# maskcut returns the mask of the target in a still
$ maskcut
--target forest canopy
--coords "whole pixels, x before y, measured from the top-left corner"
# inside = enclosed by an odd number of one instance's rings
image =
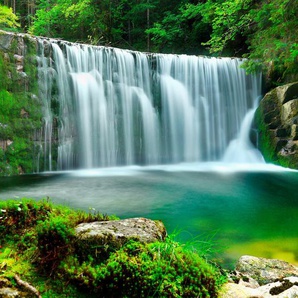
[[[200,55],[248,57],[255,63],[246,63],[248,71],[260,66],[270,71],[276,82],[283,80],[287,77],[298,73],[298,5],[297,0],[204,0],[200,1],[192,0],[58,0],[0,0],[0,15],[7,5],[18,18],[21,25],[20,30],[42,36],[66,39],[70,41],[85,42],[97,45],[106,45],[142,51],[169,53],[180,53]],[[17,19],[13,19],[14,24],[8,23],[8,27],[16,27]]]

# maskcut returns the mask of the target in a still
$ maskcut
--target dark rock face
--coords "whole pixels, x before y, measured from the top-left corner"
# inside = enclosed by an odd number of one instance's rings
[[[298,167],[298,82],[296,82],[275,88],[264,96],[256,112],[255,119],[255,123],[259,133],[259,139],[258,146],[264,157],[267,162],[272,162],[284,166],[297,169]]]

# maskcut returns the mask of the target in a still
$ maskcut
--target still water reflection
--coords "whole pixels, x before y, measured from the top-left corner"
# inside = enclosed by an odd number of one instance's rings
[[[194,244],[200,246],[211,239],[217,253],[211,253],[221,260],[225,266],[232,266],[237,258],[243,254],[252,254],[258,256],[279,258],[298,263],[298,172],[284,170],[269,166],[258,168],[249,169],[245,166],[236,167],[232,170],[221,165],[211,164],[207,167],[202,165],[186,165],[162,167],[131,167],[102,169],[57,173],[47,173],[36,175],[27,175],[0,179],[0,199],[24,197],[38,199],[49,197],[56,203],[67,205],[74,208],[87,210],[94,208],[102,213],[115,214],[122,218],[139,216],[162,220],[165,224],[169,233],[179,231],[178,240],[187,242],[195,240]]]

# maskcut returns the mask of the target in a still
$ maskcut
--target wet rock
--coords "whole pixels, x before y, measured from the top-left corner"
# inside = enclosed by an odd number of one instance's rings
[[[255,115],[255,125],[258,132],[259,149],[263,155],[266,161],[297,169],[298,167],[298,151],[292,146],[294,141],[298,139],[297,127],[298,121],[298,82],[280,86],[267,93],[261,101]],[[292,150],[288,150],[290,146]]]
[[[298,99],[294,99],[289,101],[282,106],[281,113],[281,119],[283,123],[291,123],[291,120],[298,115]],[[298,94],[297,92],[297,96],[298,98]]]
[[[297,82],[293,82],[295,83],[292,83],[277,87],[276,89],[277,93],[277,98],[278,98],[280,103],[283,105],[288,102],[294,99],[297,99],[298,97],[298,84]]]
[[[16,69],[18,72],[23,72],[24,68],[24,56],[19,55],[15,54],[14,57],[15,61]]]
[[[0,31],[0,46],[2,50],[8,51],[11,47],[12,42],[14,38],[14,34],[8,32]]]

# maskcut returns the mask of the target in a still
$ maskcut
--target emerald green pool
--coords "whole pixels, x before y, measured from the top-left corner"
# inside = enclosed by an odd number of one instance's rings
[[[170,234],[177,233],[177,240],[202,248],[226,267],[232,267],[240,256],[244,254],[282,259],[298,264],[298,172],[267,166],[260,168],[249,168],[245,166],[232,168],[214,164],[207,166],[192,164],[194,165],[112,168],[56,173],[47,173],[4,178],[0,178],[0,199],[28,197],[38,199],[49,197],[53,202],[92,212],[97,211],[108,214],[115,214],[121,218],[134,217],[146,217],[163,220]]]

